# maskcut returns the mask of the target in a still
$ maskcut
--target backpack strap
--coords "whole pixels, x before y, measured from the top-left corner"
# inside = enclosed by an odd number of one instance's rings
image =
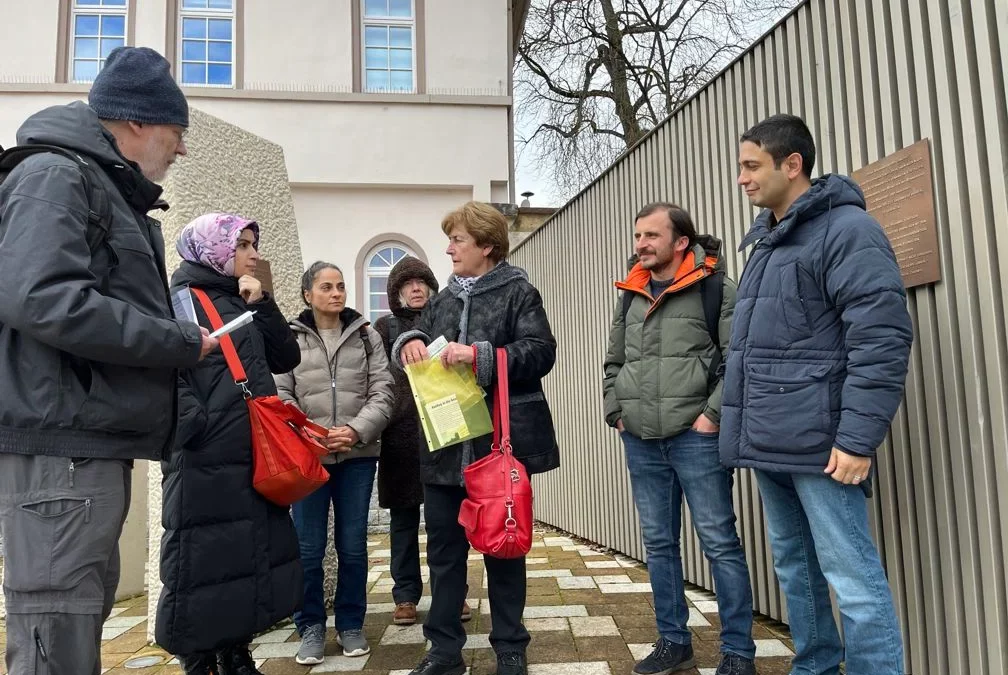
[[[56,154],[75,162],[81,173],[88,202],[88,227],[86,239],[92,258],[108,241],[111,217],[110,198],[98,173],[98,168],[94,160],[86,156],[59,146],[39,144],[31,144],[12,147],[0,153],[0,183],[2,183],[17,166],[30,156],[45,153]],[[100,277],[102,281],[102,292],[107,294],[109,275],[118,262],[113,250],[107,246],[109,258],[108,270]]]
[[[624,325],[626,324],[627,315],[633,300],[636,293],[624,290],[621,297],[622,303],[622,307],[621,311]]]
[[[363,325],[359,327],[358,332],[363,344],[367,358],[370,359],[373,352],[373,347],[367,329],[367,325]]]
[[[716,351],[708,370],[708,381],[713,382],[723,376],[723,355],[721,350],[719,325],[723,295],[724,271],[716,271],[702,279],[700,283],[701,296],[705,320],[711,341]]]
[[[387,346],[386,351],[388,356],[391,360],[391,349],[397,339],[402,332],[401,325],[397,317],[393,314],[386,315],[386,325],[388,329]]]

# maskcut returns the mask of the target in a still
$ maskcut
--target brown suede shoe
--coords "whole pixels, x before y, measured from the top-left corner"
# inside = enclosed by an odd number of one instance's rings
[[[461,621],[466,622],[472,619],[472,611],[467,601],[464,601],[462,606],[461,613]]]
[[[416,623],[417,617],[417,609],[415,604],[410,602],[405,602],[397,604],[393,617],[393,621],[394,625],[412,625]]]

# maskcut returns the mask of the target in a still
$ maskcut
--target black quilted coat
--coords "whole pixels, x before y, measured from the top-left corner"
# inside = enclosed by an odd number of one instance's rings
[[[247,406],[219,350],[182,375],[178,436],[168,461],[163,463],[163,535],[160,574],[164,586],[157,611],[156,642],[173,654],[193,654],[241,643],[290,615],[301,605],[303,587],[298,540],[288,509],[266,501],[252,488],[252,450]],[[249,305],[239,296],[237,279],[220,275],[208,268],[184,261],[172,280],[172,292],[185,285],[205,290],[225,323],[250,309],[257,311],[253,322],[231,334],[247,375],[249,388],[255,397],[276,394],[272,373],[288,372],[300,363],[300,351],[292,331],[271,296]],[[198,301],[194,301],[201,326],[211,327]]]
[[[394,405],[389,424],[382,435],[377,479],[380,507],[385,508],[409,508],[419,506],[423,501],[422,485],[420,481],[420,456],[418,444],[423,438],[415,403],[407,377],[402,369],[390,365],[394,379]],[[387,284],[388,302],[393,315],[380,317],[373,326],[381,336],[388,356],[398,335],[414,329],[419,321],[421,310],[403,306],[398,298],[403,287],[410,279],[422,279],[431,289],[432,294],[437,293],[439,286],[429,267],[419,259],[407,256],[394,266],[389,275]]]

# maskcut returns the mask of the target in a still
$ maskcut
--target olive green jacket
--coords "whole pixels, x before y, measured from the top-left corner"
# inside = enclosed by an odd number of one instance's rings
[[[612,427],[621,419],[627,432],[646,440],[672,437],[690,428],[701,413],[719,425],[722,383],[720,373],[710,373],[712,363],[718,356],[718,348],[712,343],[705,319],[700,288],[701,279],[724,269],[724,263],[719,254],[721,242],[713,237],[702,236],[686,256],[673,284],[659,298],[652,298],[649,291],[650,273],[638,264],[630,271],[626,280],[615,284],[622,292],[635,294],[624,320],[622,299],[617,304],[611,328],[603,381],[605,420]],[[735,282],[722,275],[724,285],[718,332],[721,354],[727,353],[737,288]]]

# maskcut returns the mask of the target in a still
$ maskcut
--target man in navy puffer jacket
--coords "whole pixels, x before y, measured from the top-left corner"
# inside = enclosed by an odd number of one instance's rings
[[[885,573],[870,533],[866,502],[875,451],[883,441],[902,398],[913,335],[901,276],[892,248],[878,222],[866,212],[862,191],[850,178],[831,174],[811,181],[816,146],[803,120],[790,115],[776,115],[754,126],[741,137],[738,182],[754,205],[764,208],[741,245],[754,246],[739,285],[723,391],[720,449],[724,465],[755,468],[767,519],[777,574],[787,597],[789,618],[796,651],[792,675],[835,674],[844,660],[848,675],[903,674],[901,635]],[[827,581],[835,588],[844,624],[846,655],[835,626]]]

